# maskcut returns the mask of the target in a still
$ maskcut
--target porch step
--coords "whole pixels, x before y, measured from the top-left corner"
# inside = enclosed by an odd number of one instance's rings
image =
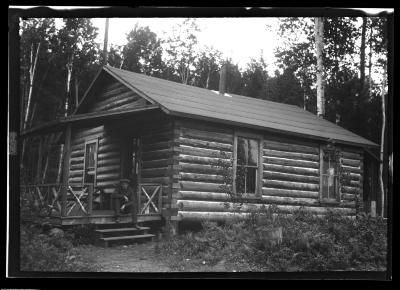
[[[141,235],[134,235],[126,236],[110,237],[100,238],[99,240],[103,243],[105,247],[109,247],[108,246],[110,242],[121,241],[135,241],[147,239],[155,237],[155,235],[151,234],[143,234]]]
[[[132,231],[139,231],[144,230],[142,231],[150,230],[150,228],[148,227],[139,227],[137,228],[128,227],[124,228],[117,228],[99,229],[95,231],[98,233],[110,233],[115,232]]]

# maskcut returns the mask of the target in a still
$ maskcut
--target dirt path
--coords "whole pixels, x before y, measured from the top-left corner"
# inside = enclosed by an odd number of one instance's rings
[[[104,247],[88,246],[82,246],[78,248],[78,250],[82,256],[93,261],[96,265],[99,272],[171,272],[172,270],[156,255],[154,250],[155,244],[154,242],[148,242],[148,243],[128,245],[122,246],[122,245],[105,248]]]

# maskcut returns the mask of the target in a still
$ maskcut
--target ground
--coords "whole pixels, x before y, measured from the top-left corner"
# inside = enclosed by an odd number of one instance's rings
[[[101,272],[178,272],[182,271],[187,272],[217,272],[234,271],[231,269],[227,269],[224,264],[224,262],[219,263],[213,267],[203,263],[203,261],[196,261],[189,259],[184,259],[181,261],[177,261],[167,257],[166,255],[156,253],[155,249],[157,242],[148,242],[146,243],[114,246],[106,248],[89,245],[85,246],[79,246],[77,249],[84,259],[93,261],[96,271]]]

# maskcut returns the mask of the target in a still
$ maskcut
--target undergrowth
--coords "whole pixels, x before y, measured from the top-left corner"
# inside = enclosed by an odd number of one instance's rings
[[[290,216],[280,214],[276,209],[267,209],[260,212],[251,214],[243,220],[235,220],[221,224],[207,221],[202,222],[203,229],[197,232],[190,231],[161,242],[156,249],[158,253],[169,253],[175,264],[186,259],[197,260],[212,266],[224,260],[234,268],[242,268],[252,271],[300,271],[367,270],[381,271],[386,269],[386,222],[381,218],[373,218],[363,213],[353,219],[331,212],[322,217],[311,214],[301,209],[295,212]],[[259,233],[263,231],[282,226],[282,242],[277,244],[271,244]]]

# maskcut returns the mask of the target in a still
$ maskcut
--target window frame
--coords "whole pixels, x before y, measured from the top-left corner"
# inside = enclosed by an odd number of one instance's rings
[[[87,149],[87,145],[94,144],[95,144],[94,166],[94,170],[93,185],[96,186],[97,178],[97,166],[98,156],[99,138],[93,138],[95,139],[91,139],[85,140],[84,147],[84,159],[83,173],[82,184],[84,184],[89,183],[85,180],[87,168],[86,164],[86,160],[87,154],[86,156]]]
[[[235,129],[234,133],[233,152],[233,162],[232,191],[236,196],[236,182],[237,160],[237,153],[238,137],[250,139],[254,139],[258,141],[258,164],[257,169],[258,171],[256,175],[256,186],[255,193],[243,193],[242,197],[247,198],[255,198],[260,199],[262,196],[263,174],[263,143],[264,139],[262,134],[253,133],[240,131]]]
[[[339,170],[339,168],[341,165],[341,161],[339,160],[336,165],[336,171],[337,173],[333,176],[336,176],[335,181],[336,185],[335,196],[334,198],[327,198],[323,197],[323,177],[327,174],[323,174],[324,158],[324,152],[327,151],[327,145],[320,145],[320,170],[319,195],[319,199],[320,203],[324,203],[339,204],[341,201],[341,192],[340,179],[338,174]],[[333,149],[341,149],[336,147]]]

